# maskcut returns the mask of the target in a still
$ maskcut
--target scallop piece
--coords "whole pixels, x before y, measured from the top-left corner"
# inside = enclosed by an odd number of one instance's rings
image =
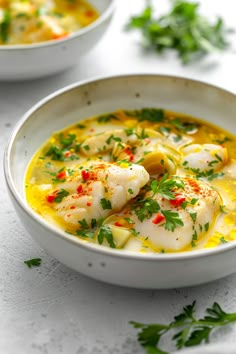
[[[182,148],[182,152],[184,156],[182,160],[182,164],[186,170],[195,171],[193,170],[203,171],[207,171],[212,170],[216,171],[221,169],[227,163],[228,159],[228,153],[227,148],[220,145],[210,144],[192,144]]]
[[[143,167],[135,164],[117,164],[98,161],[94,161],[83,166],[78,176],[72,176],[63,183],[57,184],[55,189],[48,194],[48,199],[57,214],[67,228],[74,228],[78,229],[81,224],[80,221],[86,222],[89,228],[94,220],[104,218],[114,212],[120,211],[128,201],[137,196],[140,190],[149,180],[149,175]],[[63,198],[55,203],[55,197],[62,191]]]
[[[144,196],[147,204],[141,201],[138,207],[137,199],[129,204],[119,215],[125,219],[129,218],[132,222],[132,227],[144,238],[147,245],[154,249],[163,249],[167,251],[180,251],[189,246],[195,247],[200,240],[209,232],[214,224],[217,217],[220,213],[221,198],[218,192],[207,183],[203,181],[192,178],[184,177],[178,180],[183,182],[183,188],[174,188],[174,199],[168,200],[162,194],[158,193],[153,196],[149,190]],[[142,206],[146,216],[143,218],[139,211]],[[150,213],[147,212],[149,207]]]

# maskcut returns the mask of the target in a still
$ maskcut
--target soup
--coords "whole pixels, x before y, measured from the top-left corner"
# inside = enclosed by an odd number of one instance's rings
[[[31,208],[43,218],[66,232],[84,241],[98,244],[108,247],[145,253],[156,253],[192,251],[201,248],[217,247],[236,238],[236,197],[236,141],[234,136],[218,127],[196,118],[158,108],[146,108],[138,110],[122,110],[83,120],[52,135],[34,156],[27,169],[25,185],[26,198]]]
[[[99,15],[96,9],[91,6],[87,1],[83,0],[0,0],[0,45],[28,44],[64,38],[68,36],[79,29],[88,25],[97,19]]]

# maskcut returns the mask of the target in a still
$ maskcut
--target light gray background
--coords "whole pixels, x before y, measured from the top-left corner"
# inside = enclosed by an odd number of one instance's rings
[[[24,229],[16,215],[8,196],[1,166],[0,211],[0,354],[55,354],[59,353],[72,354],[133,354],[142,354],[143,350],[136,341],[136,331],[127,323],[131,320],[146,322],[169,322],[184,306],[197,299],[198,314],[202,314],[205,308],[215,301],[219,302],[227,312],[236,312],[236,276],[233,275],[213,283],[191,288],[156,291],[128,289],[104,284],[88,278],[69,269],[47,254],[34,242]],[[189,77],[212,83],[236,93],[236,54],[232,52],[211,56],[201,62],[183,67],[172,53],[159,58],[152,53],[144,53],[138,45],[139,34],[135,33],[124,33],[123,28],[130,15],[137,13],[143,8],[144,0],[117,0],[117,9],[111,27],[96,48],[83,59],[78,59],[77,66],[61,74],[46,79],[24,82],[0,83],[0,153],[2,158],[4,146],[15,124],[25,111],[46,95],[71,83],[96,76],[124,73],[150,73],[171,74]],[[227,24],[236,27],[235,16],[235,0],[222,1],[202,0],[201,11],[215,19],[215,14],[219,14],[226,20]],[[215,342],[235,341],[236,325],[216,332],[212,339]],[[28,269],[23,261],[35,257],[42,257],[42,264],[40,268]],[[159,0],[160,11],[166,9],[168,2],[164,0]],[[231,37],[236,49],[235,35]]]

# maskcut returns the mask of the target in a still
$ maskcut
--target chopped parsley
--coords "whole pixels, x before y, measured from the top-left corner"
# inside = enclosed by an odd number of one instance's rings
[[[92,218],[89,226],[89,224],[86,220],[86,219],[79,220],[78,222],[80,226],[80,229],[76,230],[76,235],[85,238],[94,238],[97,228],[102,224],[103,220],[103,219],[96,220],[97,219]]]
[[[8,40],[8,34],[10,26],[10,20],[11,22],[10,14],[8,10],[4,10],[3,13],[3,18],[1,19],[0,26],[0,38],[3,43],[6,43]]]
[[[167,200],[171,200],[175,199],[175,195],[173,191],[175,188],[179,188],[183,189],[184,187],[183,181],[179,180],[175,177],[176,178],[168,178],[168,174],[165,174],[159,181],[155,180],[151,181],[150,188],[148,189],[152,191],[152,193],[149,197],[143,198],[139,196],[133,204],[132,209],[142,223],[146,219],[150,219],[154,213],[160,212],[165,217],[165,221],[163,224],[166,230],[173,232],[177,226],[183,226],[184,224],[180,217],[179,213],[174,211],[161,209],[160,205],[157,200],[152,198],[158,193]]]
[[[111,121],[112,120],[121,120],[114,114],[109,114],[105,115],[102,115],[98,117],[97,122],[100,123],[107,123]]]
[[[183,133],[187,133],[186,134],[192,133],[198,130],[198,124],[194,122],[184,121],[179,118],[175,118],[169,121],[175,128]]]
[[[161,211],[164,216],[166,221],[165,220],[164,226],[166,230],[171,231],[173,232],[177,226],[184,226],[184,224],[179,215],[179,213],[171,211],[172,210],[161,210]]]
[[[144,108],[140,110],[129,111],[125,111],[126,115],[134,117],[138,119],[138,121],[148,121],[157,123],[159,122],[163,122],[165,119],[164,109],[150,108]]]
[[[41,258],[32,258],[34,259],[30,259],[23,262],[28,266],[28,268],[36,267],[40,266],[42,261]]]
[[[111,210],[112,208],[111,202],[105,198],[102,198],[100,201],[100,203],[102,207],[104,210],[107,209]]]
[[[206,309],[206,314],[204,317],[197,319],[195,313],[196,300],[193,303],[184,307],[182,312],[174,317],[173,321],[168,324],[154,323],[150,324],[146,324],[134,321],[130,321],[130,324],[139,331],[137,336],[139,342],[143,347],[147,354],[170,354],[159,345],[162,343],[166,343],[167,335],[169,334],[171,340],[174,341],[176,348],[179,350],[185,347],[190,347],[209,342],[211,333],[218,328],[236,322],[236,313],[227,313],[222,309],[218,303],[214,302],[212,306]]]
[[[220,242],[223,244],[228,243],[228,242],[223,235],[221,238],[220,236]]]
[[[97,236],[98,242],[100,244],[101,244],[106,240],[111,248],[116,248],[113,238],[112,232],[111,228],[107,225],[102,225],[100,229]]]
[[[49,148],[45,154],[46,157],[50,157],[52,160],[59,161],[64,161],[75,160],[79,159],[79,158],[76,153],[78,152],[80,148],[80,144],[76,142],[76,135],[74,134],[68,134],[66,135],[62,133],[61,133],[57,135],[58,144],[53,144],[49,146]]]
[[[213,179],[218,178],[224,176],[224,173],[222,172],[215,172],[214,169],[211,169],[206,171],[202,171],[198,168],[193,168],[185,167],[185,170],[189,170],[196,174],[196,178],[198,179],[202,178],[206,178],[208,181],[212,181]]]
[[[218,51],[222,51],[229,47],[226,37],[230,30],[226,27],[222,18],[218,17],[214,23],[211,23],[208,18],[200,14],[199,9],[200,4],[197,2],[192,2],[184,0],[175,0],[171,2],[170,10],[166,13],[158,17],[155,16],[153,7],[149,4],[140,14],[131,17],[126,27],[127,30],[139,30],[142,37],[142,42],[146,48],[151,49],[160,54],[169,50],[175,51],[183,64],[186,64],[194,60],[198,60],[206,54]]]
[[[59,203],[64,199],[62,198],[64,198],[69,195],[69,192],[64,189],[60,189],[60,190],[56,192],[54,202]]]

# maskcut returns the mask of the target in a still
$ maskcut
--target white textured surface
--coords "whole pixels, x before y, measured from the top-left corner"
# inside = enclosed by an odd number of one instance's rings
[[[7,194],[1,166],[1,176],[0,199],[1,203],[0,222],[1,227],[0,262],[0,354],[55,354],[59,353],[72,354],[140,354],[144,352],[136,340],[136,331],[128,324],[130,320],[145,322],[169,322],[186,305],[197,299],[197,307],[200,314],[215,301],[219,302],[226,311],[236,312],[236,275],[231,276],[213,283],[191,288],[163,291],[149,291],[121,288],[97,282],[70,270],[48,255],[37,245],[25,231],[17,217]],[[55,90],[74,82],[95,76],[135,72],[170,74],[179,75],[202,80],[220,86],[236,93],[236,76],[235,72],[236,54],[228,52],[219,56],[209,57],[200,63],[184,67],[171,55],[160,58],[151,53],[144,53],[138,45],[136,33],[123,33],[123,28],[130,15],[139,11],[144,2],[140,0],[117,0],[117,11],[110,30],[96,48],[74,68],[62,74],[41,80],[24,82],[0,83],[0,153],[2,159],[3,149],[14,126],[23,113],[39,100]],[[215,1],[212,11],[212,0],[202,0],[202,11],[211,15],[218,14],[224,17],[229,25],[235,26],[235,0],[220,1]],[[236,326],[215,332],[213,342],[235,342]],[[42,265],[38,268],[28,269],[23,262],[28,258],[42,257]],[[167,1],[161,1],[165,6]]]

